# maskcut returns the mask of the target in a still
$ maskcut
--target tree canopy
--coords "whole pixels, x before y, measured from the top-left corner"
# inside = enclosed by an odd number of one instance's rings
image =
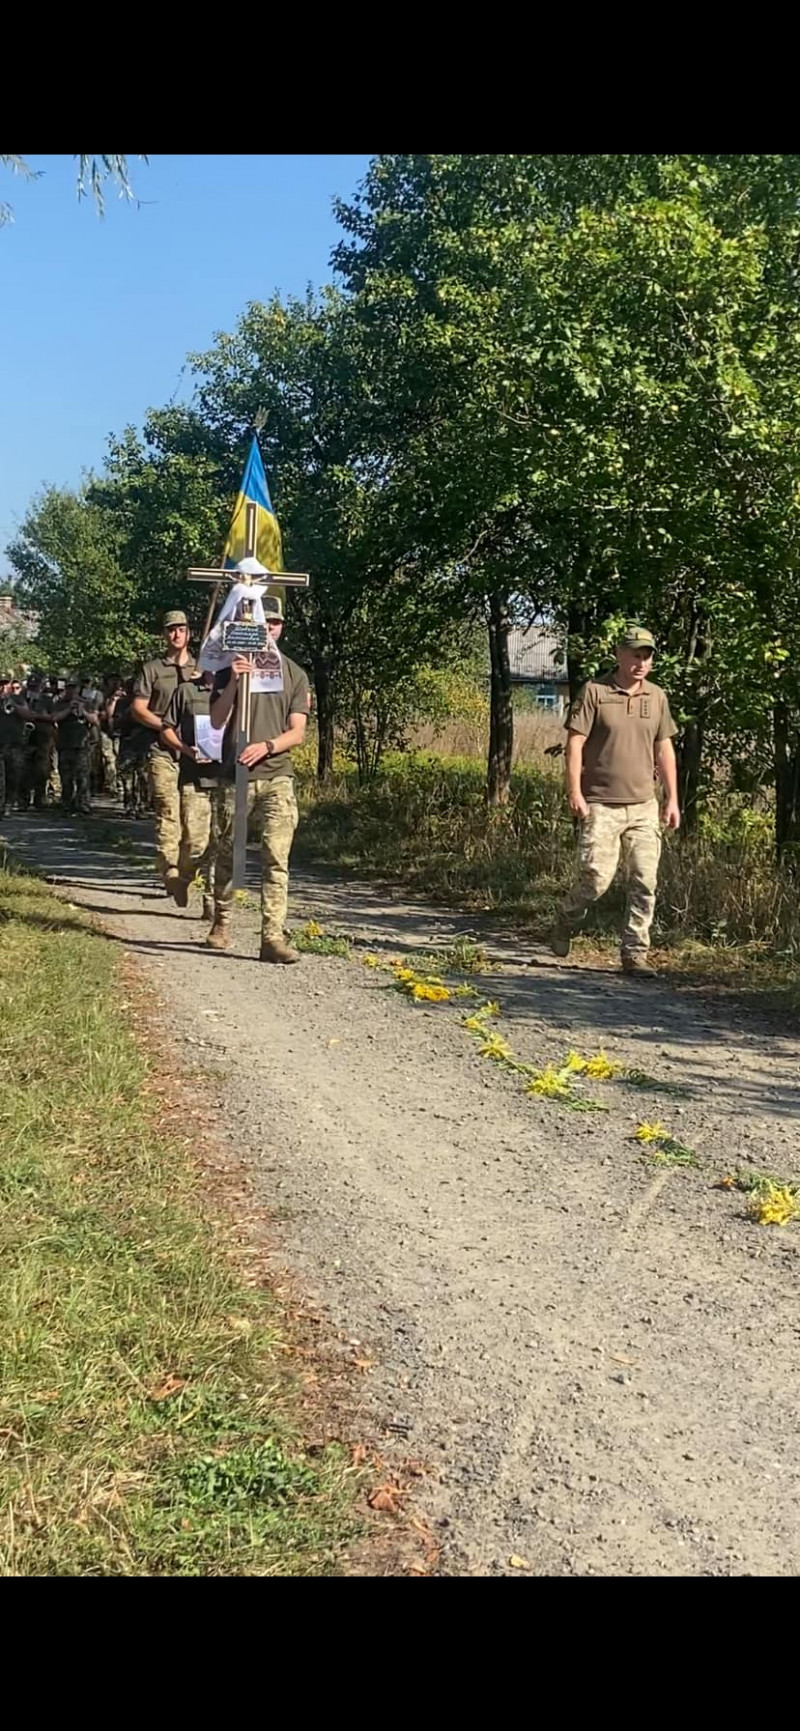
[[[800,302],[798,295],[800,156],[381,155],[375,158],[355,199],[336,208],[342,235],[334,256],[335,283],[318,294],[251,304],[207,352],[189,357],[195,384],[190,408],[166,407],[111,442],[105,469],[73,503],[39,500],[12,555],[26,599],[56,617],[35,572],[51,568],[53,515],[105,553],[113,613],[127,642],[154,628],[158,608],[185,596],[185,563],[218,557],[250,427],[263,414],[262,443],[289,562],[313,571],[310,593],[292,600],[292,639],[314,675],[320,719],[320,773],[330,770],[335,722],[356,733],[365,774],[397,731],[419,667],[459,654],[478,626],[487,631],[492,673],[491,798],[503,799],[509,787],[512,724],[506,638],[513,621],[543,616],[559,628],[574,684],[603,658],[621,615],[647,616],[663,648],[661,667],[680,721],[681,792],[690,824],[711,773],[725,769],[735,785],[774,785],[780,846],[800,841],[799,531],[800,519]]]

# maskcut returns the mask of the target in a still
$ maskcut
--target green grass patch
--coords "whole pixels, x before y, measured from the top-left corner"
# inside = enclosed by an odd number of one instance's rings
[[[306,1455],[296,1420],[297,1388],[279,1314],[269,1296],[249,1286],[217,1246],[214,1222],[204,1218],[200,1180],[190,1152],[191,1122],[163,1125],[149,1064],[132,1035],[117,951],[34,878],[2,870],[0,877],[0,967],[4,999],[0,1036],[0,1571],[5,1575],[310,1575],[336,1572],[355,1529],[353,1476],[340,1448]]]
[[[347,936],[330,934],[315,921],[308,921],[304,927],[295,929],[290,934],[290,941],[299,952],[323,956],[332,956],[349,959],[351,954],[351,942]]]

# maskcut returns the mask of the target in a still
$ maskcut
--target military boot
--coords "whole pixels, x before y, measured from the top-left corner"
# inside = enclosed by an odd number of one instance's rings
[[[283,964],[298,963],[301,959],[300,953],[282,939],[271,939],[262,937],[259,960],[264,963]]]
[[[189,892],[189,887],[185,880],[179,878],[175,881],[171,892],[176,905],[181,908],[185,908],[188,906]]]
[[[571,944],[571,933],[569,927],[562,918],[557,916],[549,936],[549,946],[552,953],[559,957],[564,958],[569,956]]]
[[[652,978],[656,977],[656,970],[649,960],[646,951],[621,951],[621,964],[622,970],[625,974]]]
[[[179,873],[174,868],[166,873],[164,880],[164,884],[165,892],[168,897],[175,897],[177,887],[180,882]]]
[[[219,914],[215,914],[213,924],[205,940],[206,946],[216,950],[226,950],[230,948],[231,942],[231,927],[229,918],[221,918]]]

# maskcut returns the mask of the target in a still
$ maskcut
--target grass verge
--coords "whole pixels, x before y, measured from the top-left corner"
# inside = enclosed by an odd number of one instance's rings
[[[268,1295],[249,1286],[215,1244],[214,1222],[203,1218],[200,1177],[188,1137],[160,1111],[154,1073],[131,1032],[117,951],[36,880],[4,869],[0,874],[0,967],[4,1005],[0,1041],[0,1570],[5,1575],[312,1575],[336,1572],[356,1528],[354,1475],[341,1449],[332,1446],[311,1457],[302,1448],[296,1418],[298,1396],[276,1307]]]

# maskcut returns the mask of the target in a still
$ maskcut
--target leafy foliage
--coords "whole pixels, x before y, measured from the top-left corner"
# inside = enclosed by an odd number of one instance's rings
[[[114,184],[121,198],[133,201],[134,195],[129,176],[127,155],[114,154],[98,155],[79,154],[75,158],[78,164],[77,190],[79,199],[91,196],[99,215],[103,215],[106,183]],[[40,171],[33,170],[22,155],[0,155],[0,164],[25,179],[30,180],[40,178]],[[13,209],[6,203],[0,203],[0,226],[13,220]],[[148,159],[147,155],[140,155],[138,159],[146,164]]]
[[[111,442],[104,473],[80,497],[90,525],[79,533],[110,548],[109,585],[124,584],[120,616],[129,640],[153,629],[163,606],[186,598],[184,564],[218,558],[250,428],[258,422],[289,563],[313,571],[311,591],[291,597],[288,642],[314,676],[321,778],[331,777],[337,726],[366,783],[434,696],[431,681],[461,667],[487,632],[490,652],[489,794],[497,803],[509,799],[513,719],[507,649],[511,626],[545,616],[561,635],[572,685],[607,661],[620,617],[636,611],[658,629],[660,673],[678,719],[681,790],[688,830],[700,826],[715,777],[745,795],[767,789],[776,804],[775,845],[790,866],[800,847],[800,301],[797,294],[800,156],[401,154],[376,156],[355,199],[337,208],[343,236],[335,255],[337,288],[247,306],[232,331],[192,358],[193,406],[164,408]],[[80,159],[85,186],[118,178],[124,158]],[[38,528],[39,518],[28,524],[26,584]],[[188,597],[198,627],[205,609],[203,592]]]

